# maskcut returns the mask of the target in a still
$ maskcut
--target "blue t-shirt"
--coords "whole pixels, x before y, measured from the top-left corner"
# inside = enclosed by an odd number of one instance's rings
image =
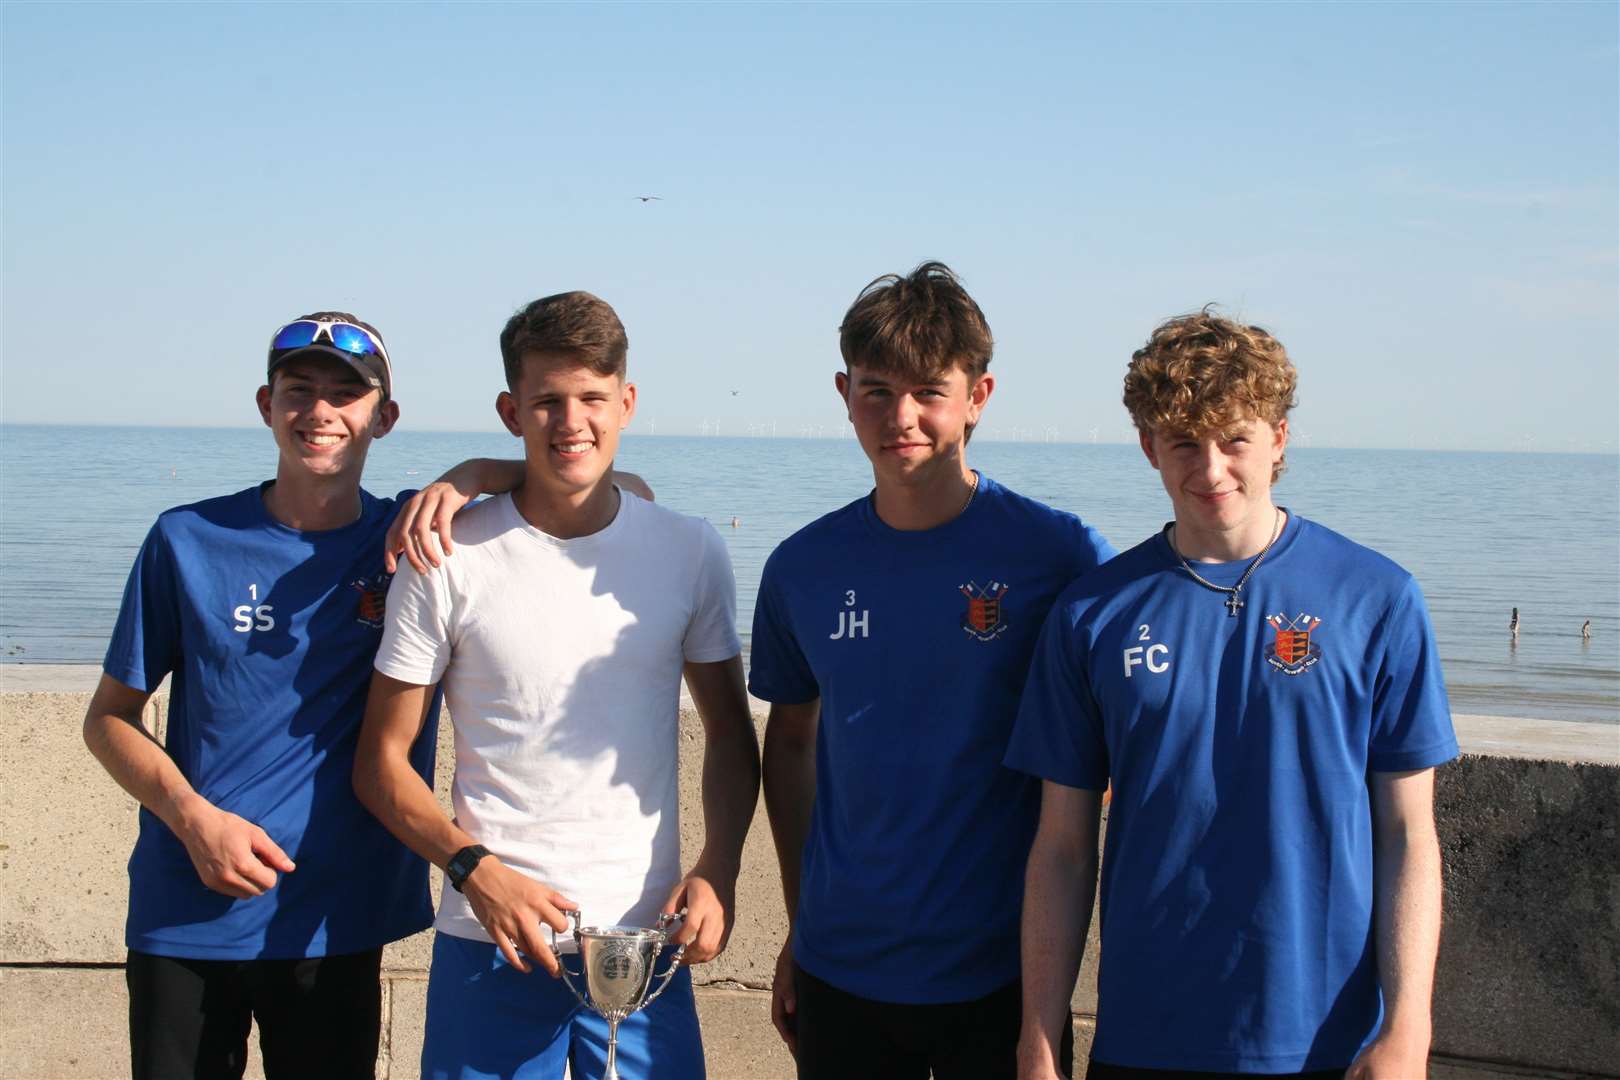
[[[750,690],[771,702],[801,703],[820,698],[815,806],[805,847],[794,937],[795,958],[807,972],[850,993],[891,1003],[940,1003],[978,998],[1018,977],[1018,922],[1025,859],[1038,814],[1039,785],[1001,765],[1040,626],[1061,589],[1114,554],[1105,539],[1074,516],[1026,499],[984,477],[965,512],[937,529],[899,532],[883,523],[866,497],[816,521],[782,543],[766,563],[753,625]]]
[[[1052,610],[1033,664],[1006,764],[1063,785],[1096,791],[1114,785],[1102,865],[1098,1025],[1092,1055],[1104,1063],[1155,1069],[1280,1073],[1345,1067],[1376,1031],[1382,1015],[1373,939],[1373,845],[1368,773],[1434,767],[1458,753],[1435,643],[1421,592],[1410,575],[1385,557],[1292,514],[1276,544],[1241,592],[1245,606],[1231,618],[1222,594],[1199,584],[1182,568],[1164,533],[1151,538],[1069,589]],[[1195,566],[1200,576],[1232,587],[1252,560]]]
[[[130,898],[125,942],[134,951],[197,959],[295,958],[364,951],[424,929],[432,922],[427,865],[395,839],[353,796],[351,773],[375,653],[381,637],[389,576],[383,567],[383,538],[398,506],[361,491],[362,515],[351,526],[305,533],[273,520],[257,487],[162,513],[148,535],[128,581],[103,670],[136,690],[152,691],[172,672],[165,746],[185,778],[208,801],[262,827],[298,866],[265,895],[234,899],[203,886],[182,843],[157,816],[142,808],[137,841],[129,863]],[[438,709],[438,698],[411,753],[412,765],[431,783]]]

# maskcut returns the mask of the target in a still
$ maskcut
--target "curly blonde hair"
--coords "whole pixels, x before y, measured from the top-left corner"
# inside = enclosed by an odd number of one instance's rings
[[[1172,432],[1201,436],[1229,429],[1254,417],[1276,427],[1296,404],[1297,372],[1281,343],[1262,327],[1244,325],[1213,314],[1208,305],[1200,311],[1167,320],[1156,328],[1146,344],[1134,353],[1125,378],[1123,400],[1136,428],[1143,433]],[[1286,464],[1280,459],[1273,471],[1273,482],[1282,474]]]

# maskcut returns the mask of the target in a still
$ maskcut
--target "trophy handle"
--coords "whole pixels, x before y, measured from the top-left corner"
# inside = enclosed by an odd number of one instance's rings
[[[663,980],[658,987],[643,1002],[641,1007],[645,1007],[662,994],[679,970],[686,945],[682,944],[676,948],[668,969],[655,977]]]
[[[640,1007],[644,1008],[663,993],[679,969],[687,946],[682,944],[677,946],[666,971],[653,977],[662,980],[654,991],[644,999]],[[656,929],[666,932],[678,921],[684,918],[686,913],[684,909],[677,913],[663,913],[658,917]]]
[[[568,970],[556,942],[556,931],[548,924],[546,928],[551,936],[551,949],[558,965],[560,975],[570,991],[583,1007],[591,1007],[589,1002],[573,983]],[[580,926],[580,912],[576,909],[564,912],[565,916],[572,920],[573,930],[577,937]]]

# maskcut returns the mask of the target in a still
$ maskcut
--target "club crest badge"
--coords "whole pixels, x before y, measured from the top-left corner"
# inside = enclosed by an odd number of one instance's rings
[[[352,583],[350,587],[358,592],[356,621],[372,628],[381,629],[384,625],[386,606],[386,596],[391,576],[384,572],[369,578],[362,578]]]
[[[958,589],[968,600],[967,609],[960,621],[962,629],[977,640],[986,642],[994,639],[1007,629],[1001,600],[1009,588],[1008,584],[993,581],[983,588],[971,581]]]
[[[1298,675],[1315,665],[1321,657],[1321,647],[1312,641],[1312,634],[1322,624],[1320,618],[1303,613],[1292,619],[1281,613],[1267,617],[1266,621],[1274,630],[1276,638],[1265,646],[1264,654],[1267,663],[1288,675]]]

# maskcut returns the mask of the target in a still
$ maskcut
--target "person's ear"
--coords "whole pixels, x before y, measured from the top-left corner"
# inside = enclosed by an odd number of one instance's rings
[[[1138,430],[1139,443],[1143,452],[1153,467],[1157,470],[1161,466],[1153,443],[1153,436],[1151,432]]]
[[[396,401],[389,399],[381,404],[378,408],[373,430],[373,438],[382,438],[392,430],[397,423],[401,411]]]
[[[498,415],[505,426],[512,435],[522,437],[522,430],[518,421],[516,400],[509,391],[503,390],[498,394],[495,404]]]

